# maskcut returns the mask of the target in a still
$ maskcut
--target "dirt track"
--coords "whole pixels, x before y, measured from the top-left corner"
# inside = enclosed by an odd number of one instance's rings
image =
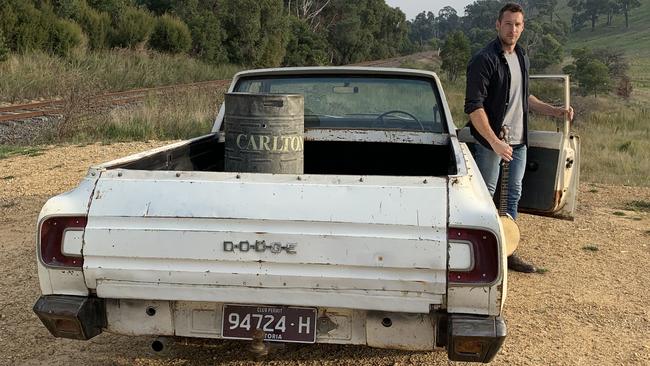
[[[493,365],[650,365],[650,224],[650,212],[630,210],[628,203],[633,200],[650,203],[650,188],[640,188],[586,184],[581,187],[579,212],[575,223],[525,215],[520,218],[523,234],[521,254],[547,270],[546,274],[524,275],[510,272],[509,291],[505,311],[509,334],[505,345]],[[39,294],[34,251],[35,222],[39,209],[48,197],[71,188],[77,184],[89,165],[145,150],[162,143],[123,144],[58,147],[47,149],[43,155],[31,157],[23,156],[0,160],[0,276],[0,365],[240,365],[257,363],[244,350],[246,345],[236,342],[217,342],[209,347],[176,347],[163,356],[152,356],[147,349],[149,338],[135,338],[103,334],[88,342],[83,342],[52,338],[30,309]],[[379,350],[362,347],[292,345],[268,358],[264,364],[277,365],[446,365],[444,353],[419,353]]]

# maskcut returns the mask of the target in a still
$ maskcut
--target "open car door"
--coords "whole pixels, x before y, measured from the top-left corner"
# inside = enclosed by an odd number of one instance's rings
[[[528,137],[529,146],[527,154],[527,165],[523,181],[522,196],[519,203],[519,211],[537,215],[573,220],[577,203],[580,163],[580,142],[579,137],[571,132],[568,116],[563,120],[558,120],[554,124],[547,119],[531,114],[530,119]],[[536,75],[531,77],[531,92],[545,102],[561,101],[566,108],[570,105],[569,80],[569,75]],[[475,142],[466,126],[459,134],[461,141],[471,143]],[[558,96],[558,92],[563,95]]]

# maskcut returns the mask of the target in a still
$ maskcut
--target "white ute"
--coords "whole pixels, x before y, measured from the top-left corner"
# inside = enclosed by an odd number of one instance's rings
[[[252,340],[260,345],[262,341],[351,344],[406,350],[446,349],[450,360],[490,362],[506,338],[506,327],[501,315],[506,293],[506,263],[498,214],[466,145],[459,138],[440,81],[434,73],[416,70],[348,67],[252,70],[235,75],[229,92],[302,93],[305,102],[304,175],[224,172],[223,105],[212,133],[91,167],[78,187],[48,200],[38,217],[38,271],[42,295],[33,308],[53,336],[87,340],[105,331],[117,334]],[[521,210],[570,219],[574,210],[579,161],[578,137],[570,134],[567,123],[556,131],[531,131],[528,168]]]

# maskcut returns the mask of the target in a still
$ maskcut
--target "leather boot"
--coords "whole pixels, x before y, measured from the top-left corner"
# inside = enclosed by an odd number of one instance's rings
[[[525,261],[513,253],[512,255],[507,258],[508,268],[514,271],[525,273],[534,273],[538,270],[534,265]]]

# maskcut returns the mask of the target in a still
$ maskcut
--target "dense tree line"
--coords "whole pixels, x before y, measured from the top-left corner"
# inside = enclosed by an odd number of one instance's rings
[[[320,65],[338,65],[391,57],[425,49],[438,49],[443,62],[441,66],[449,80],[454,80],[462,75],[469,57],[495,37],[495,21],[499,10],[507,0],[478,0],[466,6],[462,15],[449,5],[436,12],[422,12],[408,22],[400,8],[391,8],[382,0],[50,0],[0,0],[0,62],[6,60],[10,52],[41,50],[55,55],[66,56],[76,49],[145,48],[172,54],[187,54],[213,64],[229,63],[255,67]],[[519,0],[526,12],[526,29],[519,42],[529,53],[533,72],[540,72],[562,61],[569,32],[577,30],[590,22],[592,27],[604,16],[609,24],[615,15],[624,14],[627,22],[628,12],[641,5],[639,0],[569,0],[568,4],[574,11],[570,26],[557,15],[558,0]],[[609,72],[607,82],[600,82],[611,86],[617,80],[626,80],[625,74],[613,75],[608,63],[586,52],[589,62],[574,64],[573,76],[587,75],[586,70],[602,73],[605,68]],[[598,83],[586,81],[584,85]]]
[[[572,26],[574,30],[579,30],[589,23],[593,32],[599,19],[606,18],[606,25],[611,25],[614,16],[624,14],[626,28],[629,28],[629,14],[631,10],[641,6],[640,0],[569,0],[568,5],[572,8],[574,12],[572,16]]]
[[[451,46],[464,48],[467,42],[469,49],[467,59],[461,60],[458,56],[459,52],[440,52],[443,59],[443,69],[447,72],[453,72],[447,76],[453,79],[465,69],[444,58],[453,56],[457,63],[467,62],[468,57],[483,47],[490,41],[496,37],[495,23],[499,10],[506,1],[492,0],[479,0],[466,6],[464,10],[465,16],[459,16],[457,11],[453,7],[447,6],[440,10],[437,16],[431,12],[422,12],[409,22],[409,40],[418,47],[424,48],[434,46],[439,46],[448,50]],[[551,65],[561,63],[563,56],[563,46],[567,41],[569,26],[556,16],[557,0],[529,0],[521,2],[526,12],[526,30],[523,34],[520,43],[529,53],[534,71],[541,71]],[[454,39],[448,39],[453,33]]]
[[[116,47],[133,48],[143,47],[169,53],[186,53],[212,63],[231,63],[257,67],[344,64],[371,59],[392,57],[411,50],[407,35],[408,30],[405,16],[400,10],[389,7],[384,0],[363,0],[352,2],[344,0],[0,0],[0,59],[10,50],[14,52],[41,50],[64,57],[76,48],[103,49]]]
[[[442,61],[441,67],[448,79],[453,81],[463,74],[468,61],[472,54],[479,50],[496,37],[495,23],[500,9],[507,0],[478,0],[465,7],[463,17],[451,6],[443,7],[437,15],[431,12],[422,12],[409,22],[409,39],[414,46],[421,49],[432,48],[439,50]],[[614,14],[626,13],[631,9],[639,6],[639,0],[569,0],[569,5],[575,9],[571,26],[560,19],[557,14],[558,0],[523,0],[518,2],[524,7],[526,21],[525,30],[518,44],[526,49],[530,57],[532,72],[542,72],[550,66],[559,65],[563,60],[569,33],[580,28],[577,19],[583,22],[590,20],[593,27],[599,15],[606,14],[610,23]],[[581,93],[594,95],[615,89],[620,96],[629,97],[631,90],[631,83],[626,75],[627,63],[622,51],[578,49],[571,52],[575,62],[563,70],[578,82]]]

